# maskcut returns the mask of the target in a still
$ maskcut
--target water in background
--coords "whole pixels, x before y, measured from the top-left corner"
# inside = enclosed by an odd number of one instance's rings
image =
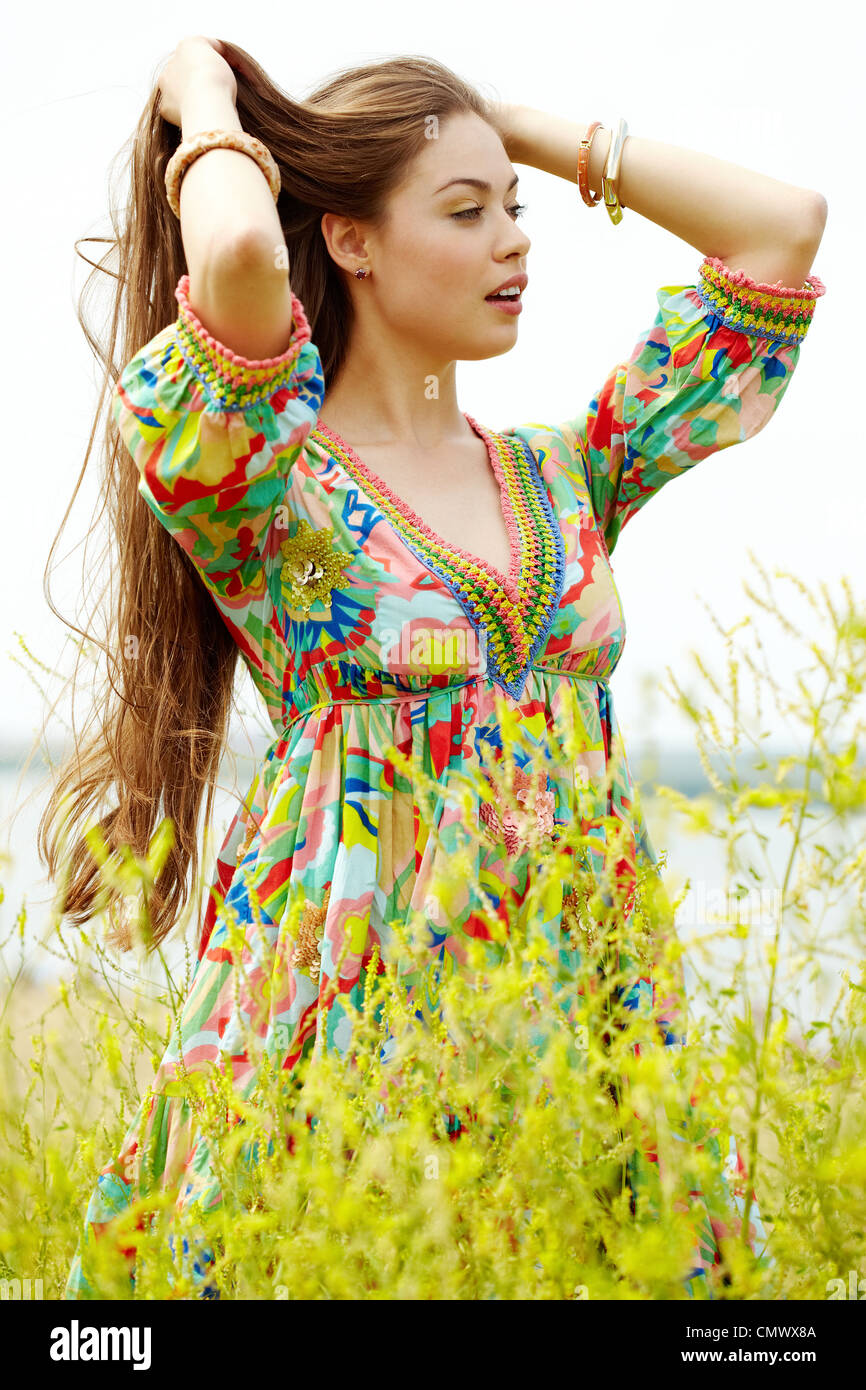
[[[746,952],[748,986],[757,1014],[766,995],[768,969],[765,953],[775,931],[776,903],[791,842],[788,832],[773,834],[763,852],[755,835],[745,835],[742,845],[764,883],[750,878],[740,903],[739,917],[751,925],[747,941],[724,937],[724,921],[734,922],[736,910],[732,884],[725,887],[725,844],[706,833],[694,835],[672,827],[664,805],[651,797],[653,781],[670,785],[689,795],[704,793],[709,789],[696,754],[689,750],[667,753],[659,761],[647,761],[638,749],[628,755],[633,774],[643,793],[643,806],[653,844],[660,856],[666,851],[664,880],[672,899],[691,883],[677,911],[678,933],[686,946],[685,966],[688,995],[696,1018],[706,1012],[699,981],[714,991],[730,985],[732,968],[742,952]],[[4,943],[24,904],[27,910],[22,952],[32,984],[48,983],[65,970],[63,958],[53,957],[38,942],[50,926],[53,891],[44,878],[34,843],[45,792],[38,789],[45,774],[43,767],[21,776],[15,763],[0,764],[0,812],[3,817],[3,851],[10,856],[2,865],[3,903],[0,903],[0,929]],[[857,965],[846,914],[851,905],[837,904],[819,925],[817,907],[809,930],[838,955],[811,972],[804,970],[794,992],[783,994],[782,1000],[805,1028],[814,1020],[825,1017],[843,983],[841,970]],[[226,758],[215,799],[214,834],[206,857],[207,882],[214,857],[237,806],[238,799],[251,781],[262,751],[253,745],[250,756]],[[159,962],[138,963],[131,953],[121,958],[123,969],[153,983],[162,978]],[[5,978],[19,967],[23,941],[15,931],[0,953]],[[170,938],[163,948],[167,963],[178,980],[182,979],[183,937]],[[769,835],[777,823],[775,811],[755,808],[752,817],[757,832]],[[819,819],[825,819],[829,809],[818,805],[812,808]],[[831,848],[832,826],[819,838]],[[67,926],[65,930],[71,940],[76,928]],[[17,811],[10,829],[9,817]],[[866,816],[860,834],[866,833]]]

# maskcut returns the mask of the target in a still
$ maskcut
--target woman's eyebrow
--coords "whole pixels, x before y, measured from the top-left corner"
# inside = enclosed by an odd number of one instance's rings
[[[481,179],[469,177],[459,177],[449,181],[434,192],[437,193],[455,184],[464,184],[472,186],[476,188],[480,191],[489,193],[492,189],[492,185],[488,182]],[[506,192],[510,191],[519,180],[519,176],[516,173],[508,186]]]

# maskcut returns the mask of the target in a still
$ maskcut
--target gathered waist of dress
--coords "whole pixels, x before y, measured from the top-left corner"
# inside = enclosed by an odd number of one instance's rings
[[[342,704],[375,703],[409,703],[436,697],[447,697],[474,685],[495,683],[487,672],[467,673],[457,668],[436,672],[390,672],[364,667],[356,662],[337,659],[318,663],[310,668],[294,688],[286,693],[283,732],[298,720],[316,709]],[[529,663],[524,690],[531,685],[534,672],[549,677],[607,684],[609,671],[599,672],[610,652],[609,645],[571,654],[569,667]]]

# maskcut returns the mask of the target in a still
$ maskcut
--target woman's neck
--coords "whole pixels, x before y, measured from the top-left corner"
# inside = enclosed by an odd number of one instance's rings
[[[366,343],[363,323],[355,325],[350,348],[333,386],[327,388],[320,414],[323,423],[356,447],[402,443],[422,449],[436,449],[436,445],[468,435],[471,431],[458,405],[456,389],[456,363],[434,360],[423,344],[383,340],[381,333],[376,335],[375,344]]]

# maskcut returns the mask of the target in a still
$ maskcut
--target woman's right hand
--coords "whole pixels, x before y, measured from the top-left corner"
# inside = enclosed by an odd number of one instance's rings
[[[160,72],[157,84],[160,95],[159,113],[164,119],[178,127],[182,127],[181,106],[184,93],[190,81],[194,78],[198,80],[203,73],[217,81],[224,81],[233,103],[236,99],[237,91],[235,74],[225,55],[225,48],[220,40],[198,35],[182,39]]]

